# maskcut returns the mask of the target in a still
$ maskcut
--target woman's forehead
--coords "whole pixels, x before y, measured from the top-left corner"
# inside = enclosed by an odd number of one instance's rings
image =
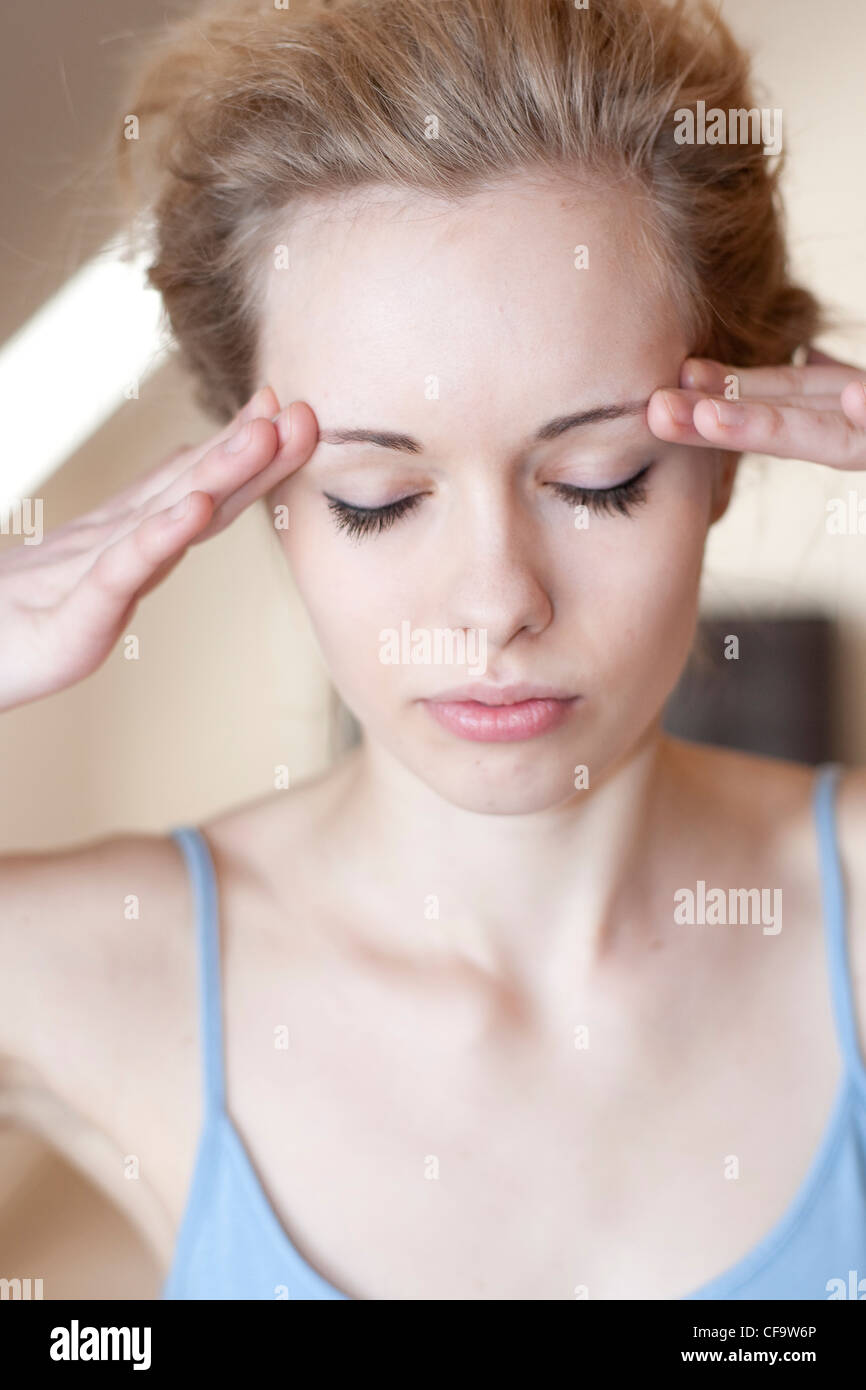
[[[473,377],[495,378],[510,393],[517,379],[612,368],[621,375],[650,352],[663,354],[676,330],[669,299],[654,287],[646,257],[635,247],[617,196],[570,206],[557,188],[514,188],[490,192],[481,200],[423,216],[424,202],[404,215],[370,206],[333,221],[319,216],[291,227],[284,244],[285,255],[268,268],[261,317],[261,376],[279,372],[320,385],[347,377],[372,382],[406,377],[429,385],[430,376],[453,393]]]

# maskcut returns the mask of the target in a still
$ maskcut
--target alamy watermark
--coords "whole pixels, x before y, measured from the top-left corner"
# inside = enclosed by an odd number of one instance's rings
[[[151,1327],[81,1325],[77,1319],[73,1319],[68,1327],[59,1325],[52,1328],[49,1356],[54,1361],[131,1361],[135,1371],[149,1369],[151,1365]]]
[[[0,534],[10,534],[24,536],[24,544],[40,544],[43,537],[43,498],[24,498],[0,508]]]
[[[707,109],[705,101],[699,100],[696,104],[697,109],[679,107],[675,113],[674,139],[679,145],[756,144],[762,144],[764,156],[778,155],[782,148],[782,110],[778,108],[739,108],[726,111],[720,108]]]
[[[487,629],[413,629],[409,620],[403,620],[399,630],[391,628],[381,630],[379,634],[379,658],[382,664],[405,665],[454,665],[468,668],[470,675],[484,675],[487,669]]]
[[[23,1301],[44,1299],[43,1286],[43,1278],[8,1278],[2,1277],[0,1281],[0,1300],[18,1300]]]
[[[840,1277],[832,1278],[827,1281],[825,1289],[828,1294],[828,1301],[841,1300],[852,1300],[861,1301],[866,1300],[866,1278],[860,1278],[857,1270],[849,1270],[847,1281]]]
[[[707,888],[705,880],[698,880],[695,889],[681,888],[674,892],[674,922],[678,924],[697,925],[762,925],[763,934],[778,934],[782,927],[782,889]]]
[[[828,534],[835,535],[866,536],[866,497],[853,489],[849,489],[846,497],[835,497],[827,499],[825,525]]]

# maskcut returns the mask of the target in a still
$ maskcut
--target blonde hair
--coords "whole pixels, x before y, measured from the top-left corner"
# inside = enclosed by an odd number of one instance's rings
[[[132,246],[144,226],[152,256],[148,280],[159,290],[182,360],[193,375],[199,405],[225,423],[263,382],[256,379],[262,269],[273,252],[273,236],[307,200],[334,197],[380,185],[458,199],[528,169],[570,178],[578,185],[622,185],[639,200],[639,227],[653,267],[676,305],[692,353],[746,366],[783,363],[832,322],[811,292],[791,281],[778,186],[785,156],[767,158],[760,143],[680,144],[675,140],[675,113],[700,101],[724,111],[754,107],[748,58],[708,0],[589,0],[585,10],[568,0],[289,0],[212,0],[156,38],[127,92],[125,110],[138,118],[140,139],[119,139],[119,166]]]

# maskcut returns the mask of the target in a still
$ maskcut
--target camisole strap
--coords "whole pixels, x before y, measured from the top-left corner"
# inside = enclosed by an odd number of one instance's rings
[[[218,900],[216,876],[212,858],[206,841],[196,826],[185,825],[172,828],[170,833],[184,853],[192,882],[196,933],[203,1083],[204,1121],[224,1109],[225,1091],[222,1022]]]
[[[838,779],[841,769],[840,764],[826,763],[817,768],[814,795],[814,812],[817,827],[825,935],[832,1001],[845,1066],[851,1074],[859,1077],[861,1085],[866,1085],[866,1067],[860,1053],[856,1011],[846,936],[846,893],[838,846],[835,803]]]

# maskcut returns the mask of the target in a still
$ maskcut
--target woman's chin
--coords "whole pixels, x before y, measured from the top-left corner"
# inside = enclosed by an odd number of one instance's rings
[[[538,787],[531,790],[519,791],[509,788],[494,789],[489,788],[482,792],[479,787],[465,784],[455,787],[438,785],[432,788],[445,800],[463,810],[485,815],[518,816],[536,814],[553,809],[564,804],[576,794],[573,785],[545,788]]]
[[[523,815],[541,812],[560,806],[578,794],[581,786],[581,772],[570,741],[549,741],[533,740],[522,745],[512,744],[460,743],[454,748],[413,748],[411,757],[404,760],[409,769],[443,800],[462,809],[482,814],[505,815]]]

